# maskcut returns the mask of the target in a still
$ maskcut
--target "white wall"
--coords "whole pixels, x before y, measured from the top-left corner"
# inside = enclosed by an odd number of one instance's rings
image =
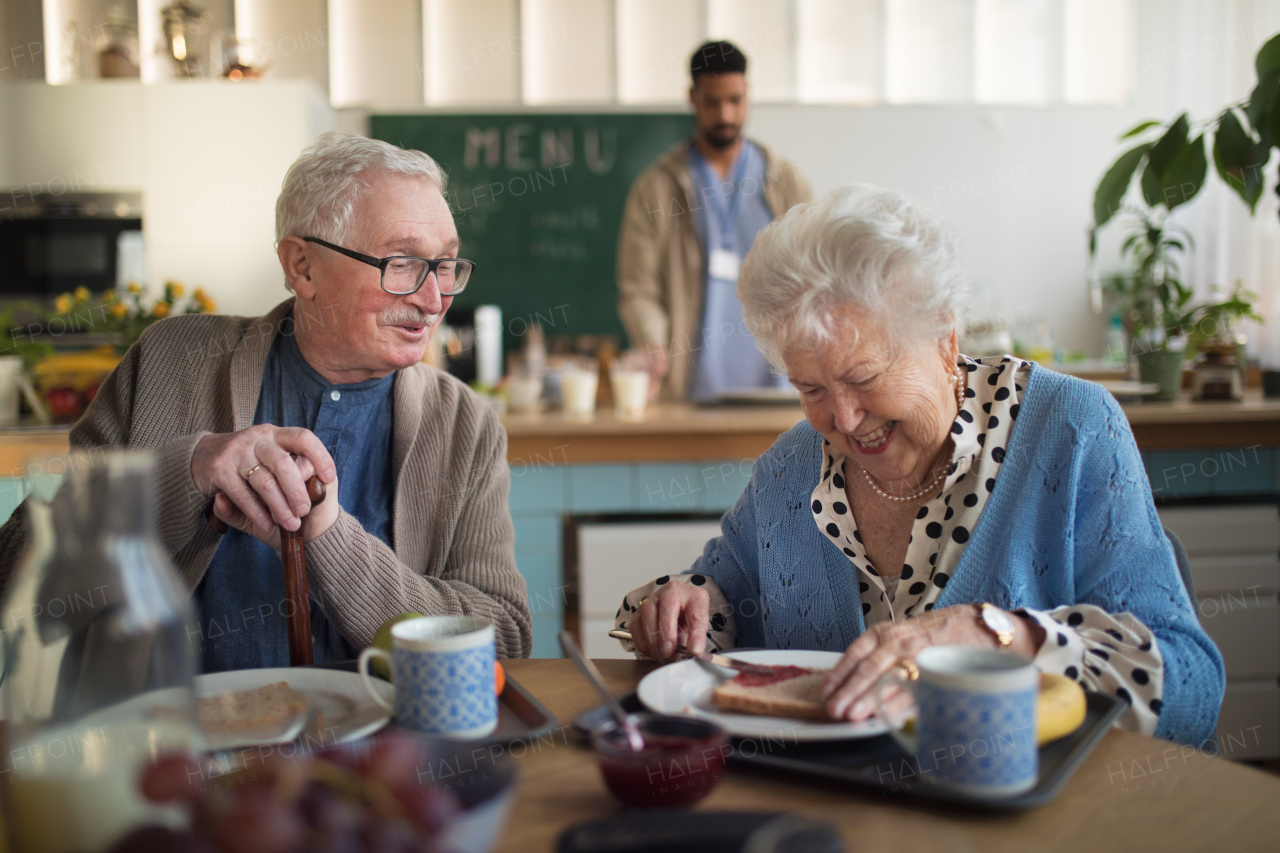
[[[143,189],[149,275],[153,289],[170,277],[191,287],[204,286],[217,300],[220,313],[259,315],[287,296],[274,248],[274,206],[286,170],[303,148],[331,126],[333,116],[319,90],[309,81],[264,82],[245,86],[210,81],[147,86],[142,128],[147,152],[143,180]]]
[[[9,157],[0,161],[0,175],[5,185],[58,194],[65,191],[139,190],[142,186],[144,152],[138,126],[143,107],[143,86],[123,81],[106,81],[60,86],[32,83],[2,87],[7,100],[3,133],[9,136]]]
[[[1104,321],[1090,312],[1085,284],[1086,242],[1094,185],[1115,150],[1113,140],[1137,119],[1133,108],[1101,107],[998,108],[992,107],[878,107],[760,106],[753,110],[748,132],[798,164],[819,193],[847,183],[866,182],[902,190],[940,210],[965,238],[967,267],[975,283],[970,320],[1001,316],[1016,324],[1039,316],[1048,320],[1056,341],[1067,348],[1100,353]]]
[[[203,286],[214,296],[222,313],[258,315],[286,297],[274,248],[274,207],[284,174],[299,152],[336,121],[324,95],[312,82],[301,80],[244,84],[207,80],[150,85],[113,81],[61,86],[23,84],[0,87],[0,186],[20,188],[21,193],[124,190],[142,191],[150,289],[156,294],[165,279],[175,279],[190,287]],[[0,222],[14,199],[0,194]]]

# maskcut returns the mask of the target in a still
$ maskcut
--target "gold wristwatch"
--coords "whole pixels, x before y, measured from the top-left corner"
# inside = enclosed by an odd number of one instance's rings
[[[981,603],[980,608],[979,624],[994,635],[997,640],[1000,649],[1006,649],[1010,647],[1014,639],[1016,624],[1012,615],[989,603]]]

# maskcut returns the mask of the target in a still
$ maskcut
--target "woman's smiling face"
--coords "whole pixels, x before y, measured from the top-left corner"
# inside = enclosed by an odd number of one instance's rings
[[[800,392],[804,412],[810,425],[845,455],[853,458],[891,491],[905,492],[916,488],[928,474],[949,434],[957,413],[954,373],[958,352],[955,333],[942,342],[894,347],[881,326],[854,308],[844,308],[833,313],[833,340],[821,344],[796,344],[782,353],[789,379]]]

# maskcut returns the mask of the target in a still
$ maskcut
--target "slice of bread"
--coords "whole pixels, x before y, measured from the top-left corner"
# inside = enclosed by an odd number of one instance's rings
[[[281,681],[251,690],[220,694],[198,700],[198,721],[202,730],[212,733],[240,731],[265,727],[293,720],[308,708],[309,701],[306,697],[294,690],[285,682]]]
[[[758,685],[759,678],[746,673],[741,673],[718,687],[712,694],[712,700],[719,710],[757,715],[827,722],[832,722],[826,712],[825,702],[821,698],[821,685],[830,670],[813,670],[797,667],[769,667],[777,672],[778,680]]]

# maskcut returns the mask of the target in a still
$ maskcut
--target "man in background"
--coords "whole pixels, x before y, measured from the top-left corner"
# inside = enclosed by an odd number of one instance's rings
[[[636,179],[628,196],[619,239],[618,262],[619,313],[633,347],[649,352],[655,385],[665,399],[712,402],[727,392],[778,386],[785,380],[774,375],[745,325],[735,290],[739,267],[759,231],[794,205],[811,199],[811,189],[796,167],[742,134],[748,113],[747,58],[734,44],[722,41],[703,44],[690,59],[692,82],[689,94],[696,124],[693,138],[674,145]]]

